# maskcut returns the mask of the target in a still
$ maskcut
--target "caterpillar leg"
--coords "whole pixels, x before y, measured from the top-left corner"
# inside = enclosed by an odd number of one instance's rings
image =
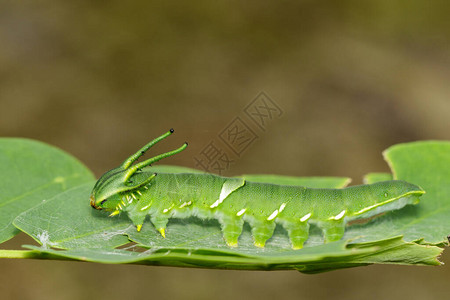
[[[143,213],[129,212],[128,211],[128,215],[132,222],[136,227],[137,231],[140,231],[143,225],[146,216],[147,215]]]
[[[159,231],[162,237],[165,238],[165,231],[169,219],[165,216],[151,216],[150,219],[155,228]]]
[[[250,224],[252,228],[252,233],[254,241],[254,245],[261,248],[264,248],[266,241],[271,237],[272,237],[274,230],[276,226],[276,223],[272,221],[260,220],[256,220],[256,219],[249,223]]]
[[[320,226],[322,229],[324,237],[325,243],[336,241],[340,240],[344,235],[345,227],[345,222],[342,220],[329,220],[321,223]]]
[[[238,243],[238,239],[242,232],[243,228],[243,223],[244,223],[242,218],[233,217],[229,217],[224,216],[220,220],[222,227],[223,236],[225,240],[227,245],[231,247],[237,247]]]
[[[306,222],[299,222],[284,224],[285,225],[283,227],[287,230],[292,247],[294,250],[303,248],[303,246],[304,242],[308,239],[309,233],[309,226],[308,222],[304,221]]]

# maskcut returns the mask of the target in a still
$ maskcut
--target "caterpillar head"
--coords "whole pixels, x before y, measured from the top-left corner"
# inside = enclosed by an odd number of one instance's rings
[[[112,210],[116,209],[122,200],[124,195],[140,188],[148,184],[156,175],[156,173],[151,173],[145,172],[145,174],[141,173],[136,173],[132,176],[128,176],[128,170],[124,170],[119,167],[111,170],[102,175],[95,185],[90,196],[90,204],[93,208],[98,209]]]
[[[123,196],[148,184],[156,175],[156,173],[148,172],[142,172],[141,169],[150,165],[155,162],[180,152],[187,147],[187,143],[184,144],[179,148],[169,152],[161,154],[140,163],[133,165],[131,165],[151,147],[158,142],[173,133],[173,129],[170,129],[168,132],[148,143],[137,152],[125,160],[120,166],[109,171],[102,175],[96,183],[90,195],[90,204],[94,209],[117,210],[121,207],[120,204],[123,200]]]

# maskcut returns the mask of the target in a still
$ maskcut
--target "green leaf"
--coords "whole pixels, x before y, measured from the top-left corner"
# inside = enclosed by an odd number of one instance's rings
[[[16,216],[41,202],[43,202],[58,194],[75,186],[93,179],[93,175],[84,165],[74,158],[61,150],[38,141],[16,138],[0,138],[0,165],[2,169],[0,176],[0,243],[5,241],[11,238],[19,232],[12,224],[12,222]]]
[[[348,228],[344,238],[355,238],[363,232],[366,234],[357,241],[373,241],[403,234],[405,241],[424,240],[423,244],[443,245],[446,241],[446,237],[450,232],[450,187],[450,175],[448,166],[450,165],[450,142],[419,142],[395,145],[384,152],[385,158],[393,171],[393,178],[410,182],[421,186],[427,193],[420,198],[420,204],[413,206],[408,206],[400,210],[390,212],[364,225],[355,225]]]
[[[107,212],[94,210],[89,205],[89,195],[94,182],[76,187],[40,204],[17,217],[14,224],[39,242],[43,247],[28,246],[35,258],[57,258],[74,259],[106,263],[131,263],[178,266],[243,269],[295,269],[308,274],[375,263],[417,264],[438,265],[437,257],[443,249],[432,245],[443,245],[443,235],[449,227],[444,215],[448,216],[450,175],[444,167],[450,163],[448,143],[443,142],[438,144],[417,143],[395,146],[385,152],[386,159],[394,171],[394,177],[418,184],[428,190],[419,205],[407,207],[401,210],[387,213],[365,224],[353,224],[346,229],[345,237],[340,241],[324,244],[319,229],[312,226],[309,239],[302,250],[292,250],[286,233],[279,225],[263,250],[253,245],[249,226],[245,226],[237,248],[226,247],[219,225],[215,220],[186,219],[171,219],[168,225],[166,239],[162,238],[149,222],[144,223],[142,231],[138,233],[125,214],[110,219]],[[264,182],[286,182],[317,187],[343,187],[348,179],[298,178],[270,175],[246,175],[248,179]],[[369,182],[389,179],[390,174],[370,174],[365,178]],[[181,167],[163,167],[156,172],[191,172],[192,170]],[[129,238],[136,243],[129,248],[113,249],[129,242]],[[441,232],[432,231],[438,223],[443,224]],[[431,226],[427,225],[431,218],[439,219]],[[58,248],[67,250],[48,249],[48,247]]]
[[[61,251],[33,246],[23,246],[32,250],[33,258],[72,259],[86,261],[106,263],[134,263],[150,265],[158,265],[190,267],[257,270],[277,270],[294,269],[306,273],[315,273],[350,267],[360,266],[375,263],[397,263],[404,264],[403,255],[413,258],[408,263],[431,265],[440,265],[436,258],[441,253],[442,249],[437,247],[426,248],[414,243],[404,243],[400,237],[396,237],[377,244],[371,243],[361,244],[358,248],[350,247],[342,241],[326,244],[304,250],[301,256],[294,251],[277,255],[263,255],[258,257],[227,255],[220,255],[200,249],[187,252],[163,249],[149,250],[142,252],[130,251],[123,249],[73,249],[65,251]],[[392,253],[398,254],[394,257]],[[131,249],[136,250],[137,246]]]
[[[422,187],[427,193],[421,197],[421,202],[417,207],[409,208],[407,216],[403,216],[401,225],[397,222],[390,224],[395,226],[390,229],[404,234],[404,239],[409,241],[423,239],[425,243],[435,244],[436,245],[448,242],[446,237],[450,234],[450,142],[444,141],[422,141],[413,143],[399,144],[391,147],[384,152],[385,158],[391,167],[395,179],[400,179],[414,183]]]
[[[232,269],[247,269],[273,270],[296,269],[301,265],[321,261],[324,257],[323,253],[326,253],[326,259],[344,259],[347,257],[362,256],[372,251],[370,248],[358,250],[351,252],[346,249],[345,243],[341,241],[336,243],[324,244],[313,249],[304,251],[303,255],[298,255],[295,253],[285,254],[281,256],[262,256],[258,257],[231,255],[219,255],[215,252],[202,249],[193,249],[187,252],[170,249],[153,249],[142,252],[133,251],[129,251],[122,249],[74,249],[62,251],[50,249],[46,249],[34,246],[25,246],[26,248],[31,249],[37,252],[49,254],[56,256],[87,261],[107,263],[135,263],[155,265],[202,267]]]
[[[393,180],[393,178],[392,174],[386,173],[370,173],[366,175],[365,175],[363,180],[365,184],[370,184],[378,182]]]
[[[104,211],[94,210],[89,204],[89,196],[95,182],[91,182],[74,188],[65,192],[59,194],[51,199],[40,204],[18,216],[14,221],[15,226],[32,237],[45,248],[50,247],[65,249],[88,248],[113,248],[128,243],[128,239],[124,236],[126,228],[130,226],[130,222],[125,216],[110,218]]]
[[[400,235],[404,235],[404,240],[408,242],[420,240],[424,240],[421,244],[444,245],[446,237],[450,232],[450,187],[450,175],[448,166],[450,165],[450,142],[416,142],[414,143],[401,144],[388,148],[383,155],[393,171],[393,178],[410,182],[421,186],[427,193],[421,197],[418,205],[411,205],[399,210],[389,212],[365,224],[355,224],[347,228],[343,239],[354,239],[358,242],[364,242],[380,240]],[[365,177],[369,183],[387,179],[388,175],[372,174]]]
[[[307,264],[301,267],[297,267],[297,270],[309,274],[339,269],[366,265],[378,263],[385,264],[394,264],[435,265],[441,265],[437,258],[442,253],[443,249],[435,246],[423,246],[413,242],[408,243],[403,240],[401,236],[379,241],[346,245],[348,249],[359,250],[368,249],[376,249],[368,254],[360,254],[353,256],[348,259],[343,259],[337,258],[333,260],[328,259],[326,262],[315,262]]]

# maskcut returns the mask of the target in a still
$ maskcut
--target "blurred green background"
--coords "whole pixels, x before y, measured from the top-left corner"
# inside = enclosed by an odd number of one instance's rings
[[[189,142],[188,150],[164,162],[193,168],[211,141],[234,161],[221,174],[268,173],[302,176],[323,175],[352,177],[357,185],[366,172],[389,170],[380,153],[392,144],[417,140],[436,139],[450,140],[450,1],[355,1],[200,1],[187,3],[174,1],[2,1],[0,5],[0,136],[17,136],[33,138],[58,146],[77,157],[93,170],[97,176],[116,165],[146,142],[173,127],[177,133],[155,149],[155,153],[175,148],[185,141]],[[50,261],[0,260],[0,291],[2,299],[130,299],[141,298],[168,299],[289,298],[322,299],[326,297],[353,299],[434,299],[448,296],[449,267],[369,266],[316,275],[305,275],[295,272],[260,272],[205,270]],[[257,137],[237,156],[220,138],[220,134],[229,129],[238,116]],[[245,106],[258,104],[262,90],[282,112],[267,118],[262,129],[245,112]],[[4,244],[2,248],[16,248],[33,241],[22,235]],[[450,259],[448,249],[441,259],[448,263]]]

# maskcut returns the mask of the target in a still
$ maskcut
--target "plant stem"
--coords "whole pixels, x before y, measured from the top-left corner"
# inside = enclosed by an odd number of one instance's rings
[[[0,249],[0,258],[13,258],[17,259],[26,258],[39,258],[39,255],[35,252],[32,250],[8,250]]]

